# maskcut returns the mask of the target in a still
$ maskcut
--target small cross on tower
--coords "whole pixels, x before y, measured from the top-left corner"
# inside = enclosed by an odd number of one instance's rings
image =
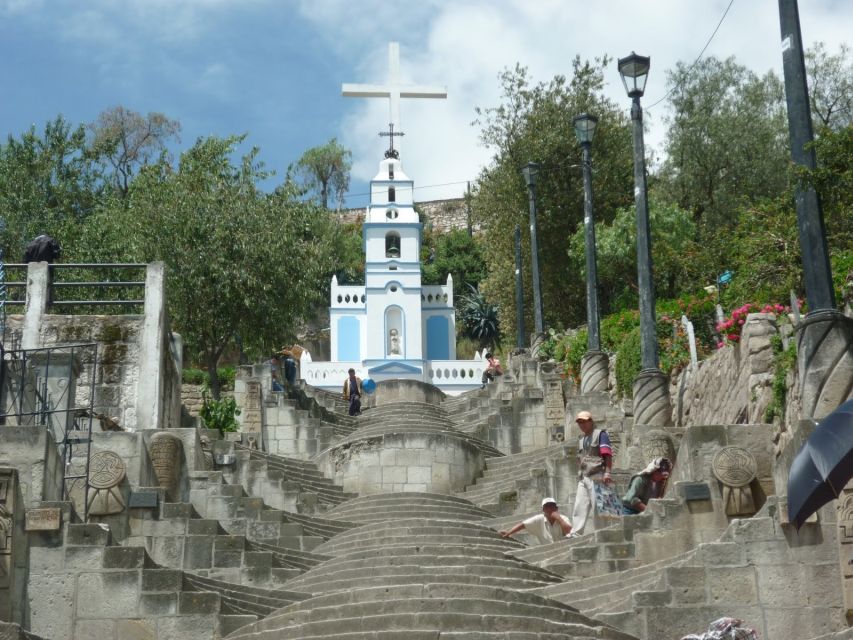
[[[394,132],[394,124],[392,121],[389,125],[390,132],[380,132],[379,135],[383,137],[389,137],[389,149],[385,151],[385,157],[386,159],[390,158],[399,159],[399,152],[394,149],[394,144],[393,140],[395,136],[401,137],[405,135],[403,132]]]

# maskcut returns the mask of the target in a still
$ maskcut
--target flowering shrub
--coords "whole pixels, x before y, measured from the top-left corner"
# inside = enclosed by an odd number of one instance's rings
[[[726,345],[726,341],[734,343],[739,342],[741,335],[742,329],[749,313],[773,313],[784,318],[790,311],[790,307],[779,304],[768,304],[760,305],[756,303],[747,303],[732,311],[731,316],[716,324],[716,328],[725,339],[720,341],[716,345],[718,349]]]

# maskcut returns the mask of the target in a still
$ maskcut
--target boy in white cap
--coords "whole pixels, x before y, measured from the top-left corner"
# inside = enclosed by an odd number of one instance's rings
[[[542,500],[542,513],[530,517],[520,522],[507,531],[500,531],[500,536],[509,537],[521,530],[524,529],[538,540],[540,544],[550,544],[568,536],[572,530],[572,526],[567,517],[558,513],[558,507],[554,498],[548,496]]]

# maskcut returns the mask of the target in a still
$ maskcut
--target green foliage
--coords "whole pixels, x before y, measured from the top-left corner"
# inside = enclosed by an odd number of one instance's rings
[[[501,334],[497,307],[486,299],[478,289],[468,284],[469,292],[462,297],[460,307],[461,323],[463,336],[477,340],[481,347],[492,346],[496,347],[500,346]]]
[[[362,225],[358,224],[348,225],[339,224],[334,226],[332,240],[335,270],[333,274],[337,276],[340,285],[364,285],[364,272],[365,258],[363,250]]]
[[[103,241],[124,249],[126,257],[144,262],[159,260],[165,261],[170,319],[183,336],[193,358],[198,358],[209,372],[215,372],[219,358],[236,333],[243,336],[245,349],[254,353],[267,353],[280,343],[293,337],[298,323],[324,298],[332,268],[331,214],[296,200],[292,189],[283,186],[270,196],[259,191],[258,182],[267,175],[257,161],[257,148],[234,162],[234,150],[243,138],[203,138],[182,155],[176,171],[163,160],[143,168],[133,182],[126,198],[98,215]],[[211,375],[211,392],[218,399],[218,378]]]
[[[466,230],[456,229],[434,237],[434,248],[430,249],[425,242],[424,249],[426,256],[422,256],[423,266],[423,283],[428,284],[445,284],[449,274],[453,276],[454,299],[464,294],[466,284],[476,288],[486,275],[486,269],[481,244],[476,238],[469,236]]]
[[[205,392],[203,395],[203,404],[200,410],[200,416],[204,422],[207,428],[215,428],[222,434],[228,432],[236,432],[240,426],[235,417],[241,414],[241,410],[237,406],[234,397],[226,397],[218,400],[208,397]]]
[[[27,243],[40,233],[47,233],[57,238],[63,248],[63,258],[67,258],[81,232],[81,226],[94,209],[101,196],[99,187],[100,177],[97,167],[87,154],[85,129],[81,126],[73,127],[61,115],[46,124],[42,134],[37,134],[34,126],[17,138],[10,136],[5,144],[0,144],[0,212],[6,223],[1,242],[6,262],[21,261]]]
[[[352,158],[351,152],[338,143],[337,138],[333,138],[324,145],[307,149],[293,167],[288,169],[288,175],[292,175],[305,191],[313,192],[320,206],[324,209],[328,208],[329,199],[334,198],[337,210],[341,208],[343,201],[343,197],[349,187]]]
[[[599,297],[600,307],[603,313],[637,305],[636,226],[636,216],[634,207],[623,207],[618,210],[611,222],[597,222],[596,229],[597,272],[600,293]],[[689,272],[685,268],[698,249],[694,243],[695,225],[686,211],[652,198],[649,204],[649,214],[652,243],[655,289],[658,297],[674,297],[686,286],[685,279]],[[583,227],[579,227],[570,239],[569,255],[581,278],[586,278],[585,245],[585,235]]]
[[[106,110],[99,114],[97,121],[88,126],[91,135],[90,154],[105,166],[110,173],[107,179],[121,196],[126,196],[132,178],[139,169],[150,162],[158,155],[166,152],[168,142],[173,139],[177,139],[181,128],[179,121],[170,119],[161,113],[152,112],[144,116],[120,105]]]
[[[182,369],[182,383],[187,384],[210,386],[210,376],[208,372],[204,370],[195,368]],[[221,390],[229,390],[233,389],[236,373],[235,367],[221,367],[217,369],[217,375]]]
[[[529,227],[528,194],[519,170],[530,160],[541,164],[537,187],[537,210],[540,269],[546,326],[574,325],[584,321],[585,285],[576,264],[567,253],[567,241],[583,221],[583,183],[580,169],[581,152],[572,127],[572,117],[584,112],[594,113],[600,118],[595,136],[593,186],[598,219],[609,222],[617,208],[628,206],[633,200],[631,138],[627,110],[603,97],[604,73],[612,73],[609,58],[586,62],[577,58],[573,61],[571,78],[557,76],[550,81],[534,84],[525,68],[519,66],[500,75],[502,95],[499,106],[477,110],[481,141],[495,152],[492,162],[481,174],[472,201],[472,217],[482,230],[488,276],[481,282],[481,288],[501,310],[501,324],[508,335],[515,332],[516,318],[514,282],[515,262],[514,229],[517,224],[526,231]],[[532,287],[529,233],[524,232],[522,243],[526,326],[532,326]]]
[[[641,339],[639,325],[624,335],[616,351],[615,373],[616,387],[617,396],[631,398],[633,393],[633,382],[641,369]]]
[[[774,372],[772,382],[772,399],[765,411],[764,422],[772,423],[775,419],[784,420],[785,416],[787,397],[787,375],[796,365],[797,358],[796,345],[794,341],[790,341],[787,349],[783,348],[782,338],[777,334],[771,337],[771,344],[774,355]]]
[[[824,43],[818,42],[806,51],[805,58],[808,81],[811,112],[815,130],[819,130],[825,127],[835,130],[849,126],[853,120],[853,61],[850,56],[851,50],[847,44],[841,44],[838,53],[831,54],[826,51]]]

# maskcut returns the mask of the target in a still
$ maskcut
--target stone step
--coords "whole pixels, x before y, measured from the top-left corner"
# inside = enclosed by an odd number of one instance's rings
[[[496,471],[506,467],[518,465],[524,466],[548,458],[566,458],[569,454],[570,446],[566,443],[561,443],[548,446],[548,447],[534,451],[509,455],[497,458],[490,459],[486,465],[486,469]]]

